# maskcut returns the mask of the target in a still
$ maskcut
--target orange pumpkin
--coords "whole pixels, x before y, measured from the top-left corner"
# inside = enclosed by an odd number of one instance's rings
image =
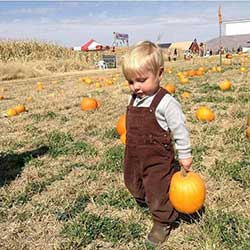
[[[32,102],[33,101],[33,97],[31,96],[29,96],[25,99],[29,102]]]
[[[167,90],[169,93],[174,94],[175,92],[175,85],[171,83],[169,83],[164,85],[163,84],[163,88]]]
[[[98,106],[98,105],[97,101],[94,98],[86,97],[82,99],[81,105],[81,109],[85,111],[91,110],[95,110]]]
[[[6,112],[6,116],[11,117],[12,116],[16,116],[18,114],[15,109],[11,108],[12,109],[8,109]]]
[[[190,97],[190,93],[185,91],[185,93],[184,91],[181,95],[182,99],[189,99]]]
[[[180,81],[181,84],[185,84],[189,82],[189,79],[186,77],[180,77],[179,81]]]
[[[4,98],[4,96],[0,95],[0,100],[3,100]]]
[[[195,75],[197,76],[201,76],[204,75],[204,71],[203,70],[199,70],[199,69],[195,71]]]
[[[200,176],[196,173],[190,171],[190,172],[185,173],[185,169],[175,173],[171,180],[169,194],[169,198],[172,204],[176,210],[182,213],[191,214],[199,210],[202,206],[205,200],[206,191],[204,182]]]
[[[250,126],[250,114],[249,112],[247,119],[247,126]]]
[[[249,141],[250,143],[250,127],[248,126],[246,130],[246,134],[247,138]]]
[[[121,143],[125,145],[126,143],[126,132],[124,133],[120,136],[120,141],[123,142]]]
[[[17,113],[21,113],[26,111],[26,109],[24,105],[20,104],[18,105],[13,109],[15,109]]]
[[[220,89],[224,91],[227,90],[229,90],[230,89],[232,85],[231,81],[227,80],[222,81],[219,85]]]
[[[126,116],[125,114],[121,116],[120,116],[116,125],[116,129],[118,133],[120,136],[126,132]]]
[[[225,58],[226,57],[228,59],[232,59],[232,54],[228,54],[230,53],[226,54]]]
[[[246,69],[245,67],[240,67],[240,72],[243,73],[247,70]]]
[[[37,87],[36,85],[37,89],[37,90],[41,90],[44,89],[44,86],[42,82],[37,82]]]
[[[188,71],[188,76],[192,76],[191,77],[195,76],[196,72],[196,71],[192,69]]]
[[[217,66],[216,69],[217,72],[222,72],[222,68],[219,66]]]
[[[213,121],[215,119],[215,115],[209,108],[205,106],[201,106],[201,108],[200,106],[196,112],[196,118],[201,121]]]

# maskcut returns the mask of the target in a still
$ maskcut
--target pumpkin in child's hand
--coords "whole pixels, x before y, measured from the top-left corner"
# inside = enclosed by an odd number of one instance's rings
[[[98,103],[94,98],[86,97],[82,99],[81,105],[81,109],[85,111],[91,110],[95,110],[98,106]]]
[[[126,132],[126,116],[125,114],[121,116],[120,116],[118,120],[116,125],[116,129],[118,133],[120,136]]]
[[[204,203],[206,193],[205,184],[201,177],[197,173],[191,172],[186,172],[183,168],[181,171],[177,172],[173,175],[171,180],[169,194],[169,198],[174,208],[179,212],[187,214],[191,214],[201,209]]]

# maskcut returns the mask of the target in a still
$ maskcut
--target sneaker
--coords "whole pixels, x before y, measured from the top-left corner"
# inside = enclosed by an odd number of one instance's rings
[[[156,246],[164,242],[168,237],[171,231],[172,227],[171,225],[165,225],[165,226],[154,223],[153,227],[152,228],[147,237],[148,242],[152,245],[155,246]]]

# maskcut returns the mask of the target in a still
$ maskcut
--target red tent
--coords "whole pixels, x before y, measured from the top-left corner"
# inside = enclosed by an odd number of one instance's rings
[[[93,39],[91,39],[83,45],[81,47],[81,51],[95,51],[109,49],[109,46],[105,46],[97,42]]]

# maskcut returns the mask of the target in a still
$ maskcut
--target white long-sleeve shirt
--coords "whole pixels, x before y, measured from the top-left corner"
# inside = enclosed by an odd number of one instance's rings
[[[179,159],[183,159],[191,157],[191,146],[190,141],[189,132],[185,124],[185,116],[182,111],[180,103],[173,97],[169,94],[166,94],[161,100],[156,109],[155,112],[156,119],[160,126],[166,131],[170,131],[174,140],[175,148],[177,150],[177,154]],[[133,106],[138,107],[149,107],[156,94],[151,96],[147,96],[140,98],[136,97],[135,102],[134,100]]]

